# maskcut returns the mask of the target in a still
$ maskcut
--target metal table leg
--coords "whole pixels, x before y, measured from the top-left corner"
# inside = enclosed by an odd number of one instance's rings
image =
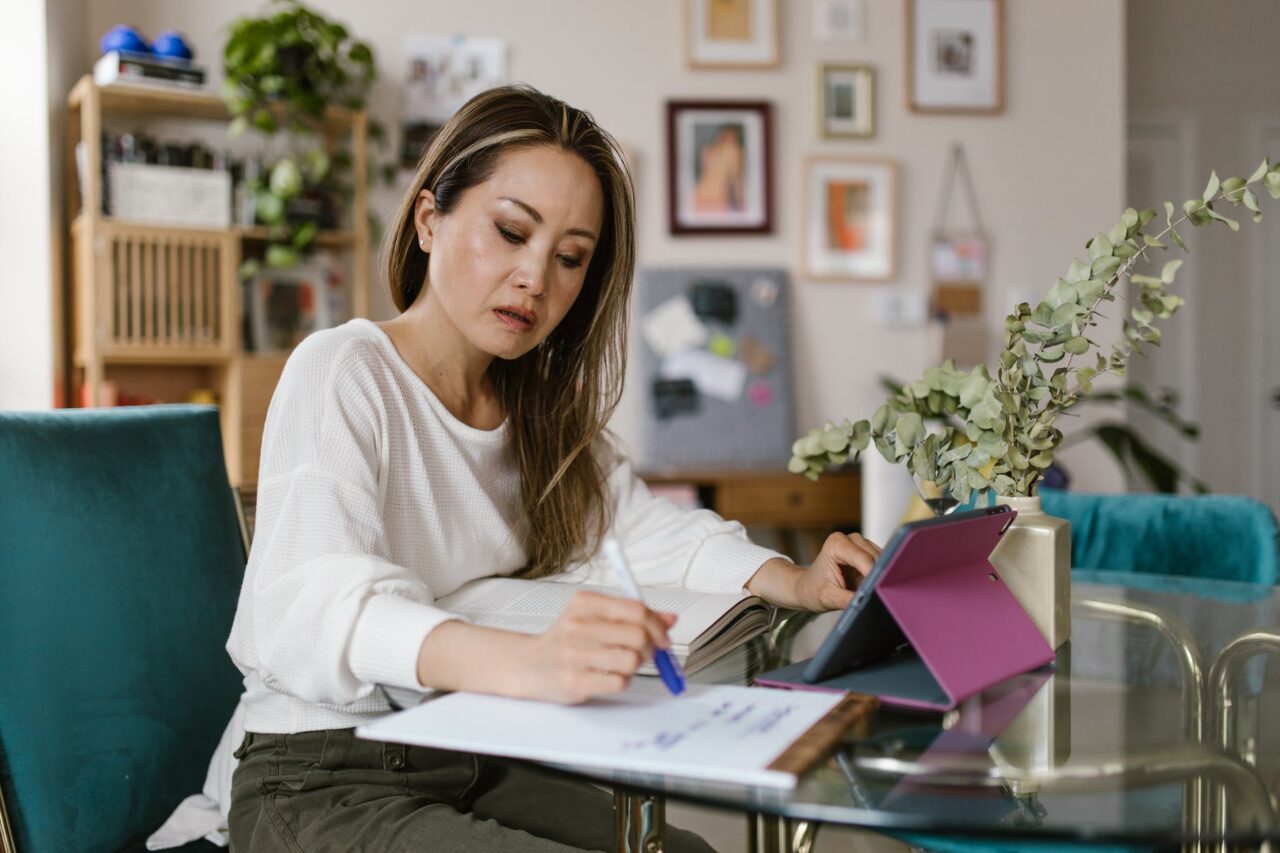
[[[665,849],[665,799],[657,796],[637,794],[621,789],[614,789],[614,814],[616,849],[621,853],[662,853]]]
[[[748,849],[750,853],[811,853],[820,824],[814,821],[792,820],[776,816],[757,813],[747,813]]]

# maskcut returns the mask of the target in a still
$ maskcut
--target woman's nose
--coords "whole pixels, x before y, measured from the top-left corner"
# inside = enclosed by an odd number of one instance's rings
[[[545,289],[547,274],[546,264],[531,259],[518,269],[516,281],[517,287],[535,296],[541,295]]]

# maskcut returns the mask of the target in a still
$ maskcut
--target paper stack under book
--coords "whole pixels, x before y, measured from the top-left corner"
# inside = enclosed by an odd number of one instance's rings
[[[126,85],[155,86],[200,91],[205,88],[205,69],[189,60],[166,57],[150,54],[114,50],[104,53],[94,64],[94,79],[97,86]]]
[[[646,603],[651,609],[676,613],[678,617],[669,634],[672,644],[671,650],[688,676],[697,673],[733,649],[768,630],[772,614],[771,608],[758,597],[735,593],[723,594],[693,592],[685,589],[647,587],[644,591]],[[436,606],[461,615],[474,624],[529,633],[541,633],[549,628],[576,591],[588,590],[610,595],[619,595],[617,588],[578,584],[505,578],[485,578],[467,584],[452,594],[436,601]],[[651,661],[639,670],[641,674],[657,674]]]
[[[692,684],[680,696],[673,696],[655,679],[636,679],[628,690],[573,706],[471,693],[455,693],[428,698],[420,704],[356,729],[359,738],[538,761],[583,770],[599,778],[618,780],[640,774],[786,789],[795,787],[799,776],[828,753],[847,731],[868,719],[876,704],[875,698],[857,694],[836,694],[723,685]]]

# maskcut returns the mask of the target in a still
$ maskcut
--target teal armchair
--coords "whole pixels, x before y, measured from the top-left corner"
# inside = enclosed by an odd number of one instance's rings
[[[1280,553],[1277,549],[1277,522],[1269,507],[1254,499],[1235,495],[1087,494],[1045,489],[1040,492],[1045,513],[1067,519],[1072,525],[1072,562],[1075,567],[1146,574],[1188,576],[1274,585],[1280,580]]]
[[[241,689],[239,676],[224,650],[245,565],[244,543],[224,465],[217,410],[211,407],[162,406],[127,409],[0,414],[0,689],[0,784],[6,840],[19,852],[137,850],[186,794],[201,789],[209,757],[234,709]]]

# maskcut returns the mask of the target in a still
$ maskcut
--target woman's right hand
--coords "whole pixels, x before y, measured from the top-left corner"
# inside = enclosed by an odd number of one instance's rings
[[[668,630],[676,620],[675,614],[650,610],[641,602],[588,591],[574,593],[558,618],[546,632],[531,639],[522,679],[522,693],[528,697],[568,704],[578,704],[598,695],[619,692],[626,688],[637,668],[653,658],[654,648],[669,648]]]

